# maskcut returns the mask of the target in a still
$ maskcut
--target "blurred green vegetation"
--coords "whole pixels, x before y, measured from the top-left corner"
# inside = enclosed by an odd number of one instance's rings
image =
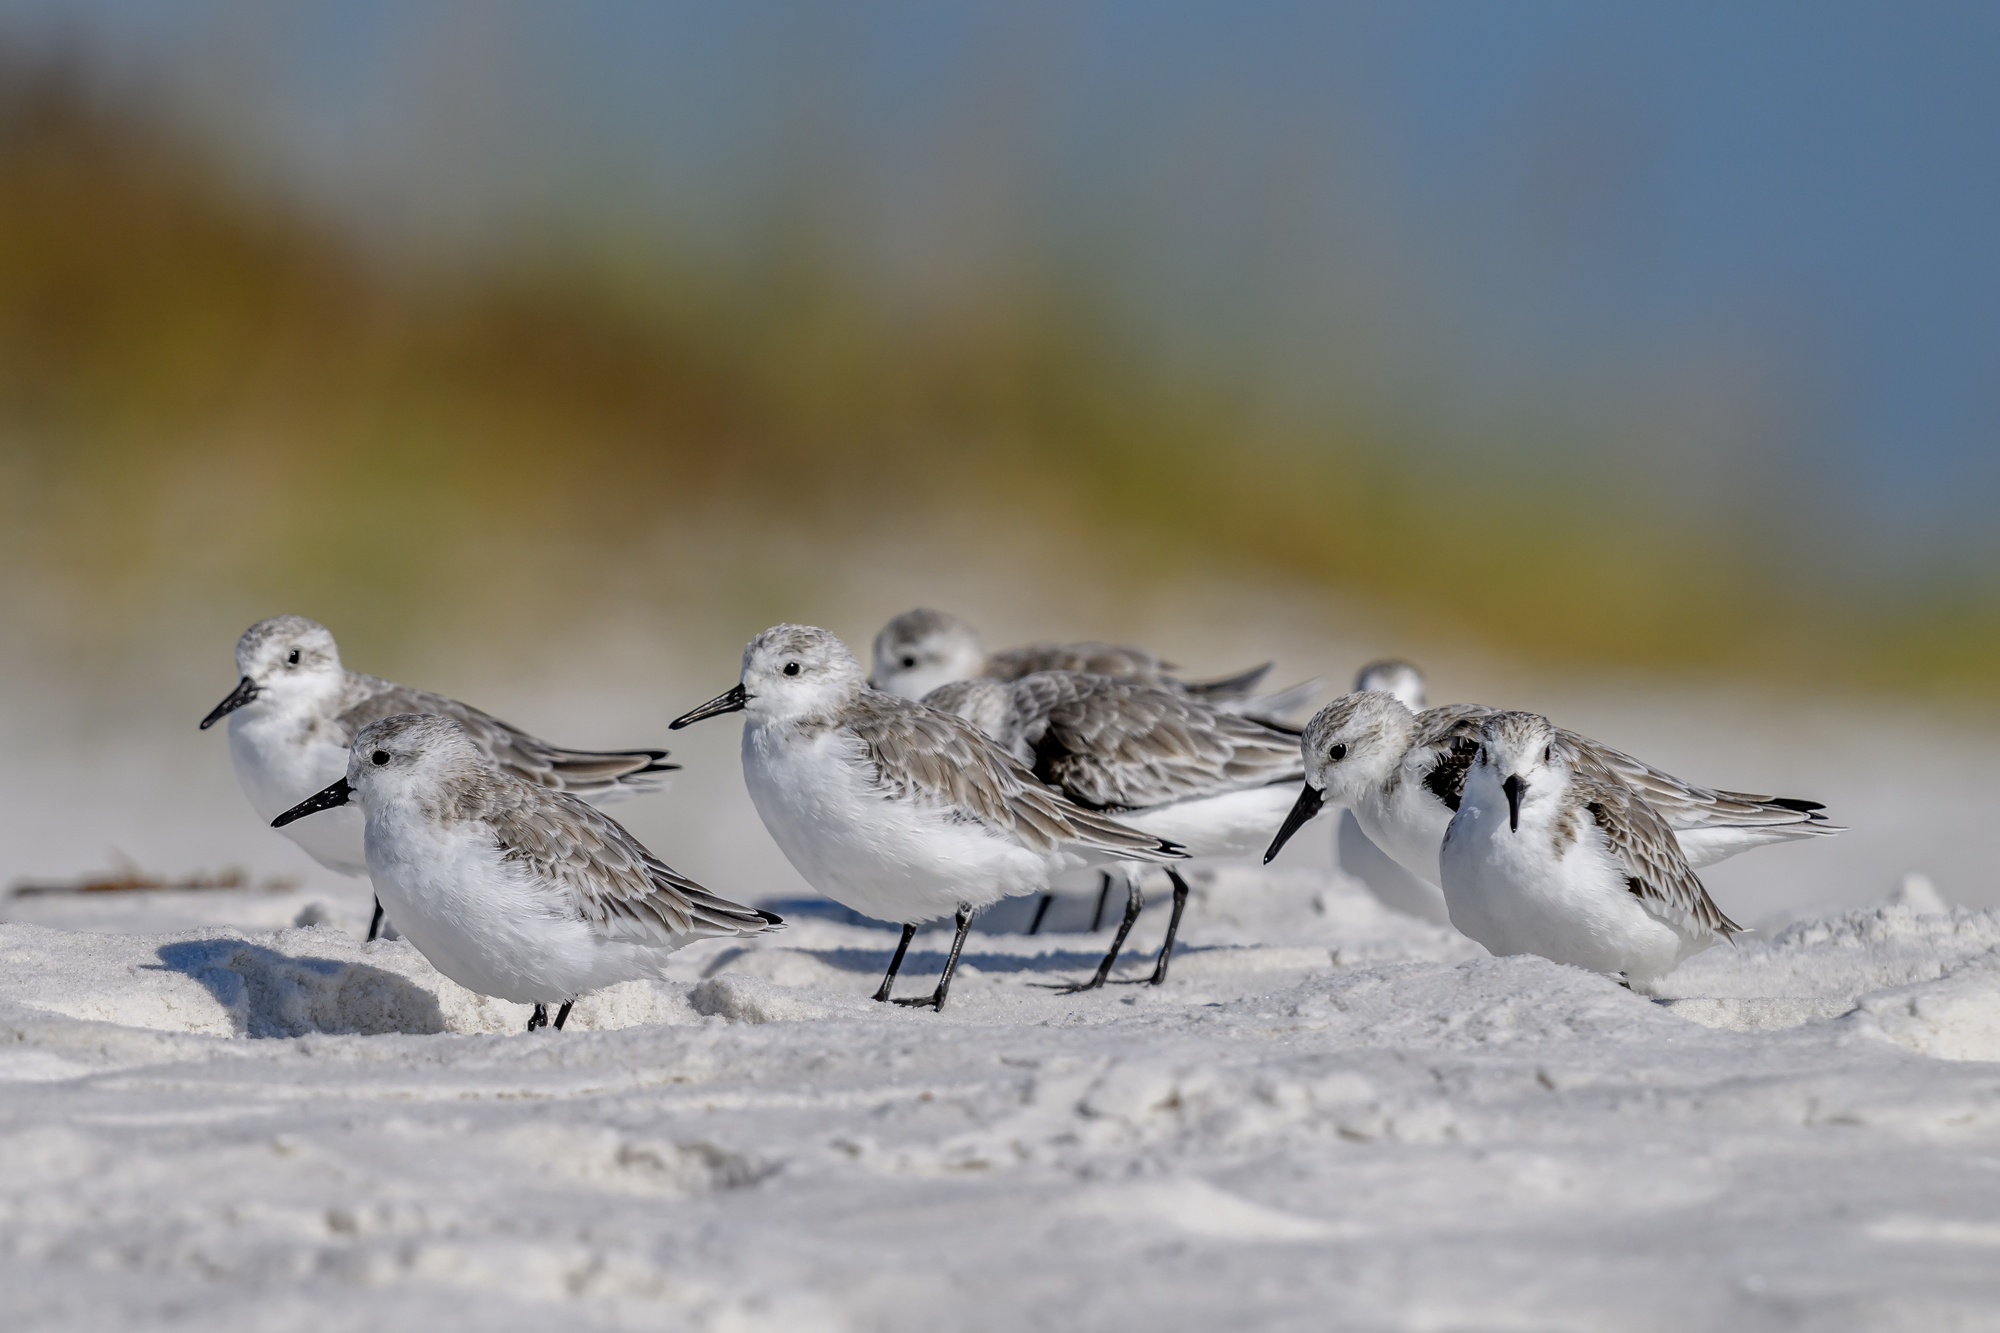
[[[1535,660],[1782,677],[1801,683],[1990,691],[2000,659],[2000,603],[1987,580],[1861,595],[1790,573],[1750,504],[1703,514],[1652,488],[1497,440],[1454,450],[1358,407],[1274,417],[1239,383],[1149,355],[1087,282],[1053,264],[919,308],[885,299],[823,243],[806,209],[751,258],[726,261],[661,244],[533,247],[457,265],[370,252],[330,225],[256,193],[147,114],[94,104],[73,78],[10,68],[0,84],[0,538],[12,611],[78,633],[221,587],[277,605],[317,608],[359,639],[434,631],[442,604],[556,620],[599,612],[594,596],[666,594],[580,576],[625,561],[674,559],[697,581],[785,528],[850,542],[885,533],[933,543],[943,561],[962,532],[1018,533],[1025,549],[1087,564],[1112,580],[1166,580],[1192,569],[1311,578],[1389,606],[1417,633],[1474,636]]]

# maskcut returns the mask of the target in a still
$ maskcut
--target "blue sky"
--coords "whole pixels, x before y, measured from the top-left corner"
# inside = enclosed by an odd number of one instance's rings
[[[473,4],[361,2],[266,6],[235,0],[55,4],[0,0],[0,33],[90,48],[114,80],[152,84],[253,163],[379,233],[448,245],[613,217],[725,243],[805,193],[825,206],[889,284],[927,291],[1040,250],[1100,268],[1162,341],[1228,357],[1294,392],[1356,392],[1474,423],[1523,403],[1570,402],[1572,446],[1591,431],[1662,475],[1719,479],[1794,471],[1883,550],[1921,556],[1960,541],[1987,550],[2000,474],[2000,4],[1903,3],[862,4]]]

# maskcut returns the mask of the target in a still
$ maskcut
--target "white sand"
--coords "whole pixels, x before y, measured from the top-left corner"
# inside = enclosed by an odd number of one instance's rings
[[[1392,914],[1329,870],[1327,832],[1297,838],[1277,874],[1237,870],[1199,886],[1170,984],[1063,998],[1040,983],[1088,974],[1107,935],[977,933],[944,1016],[867,1002],[895,936],[809,901],[748,807],[727,722],[667,735],[665,721],[734,680],[736,644],[769,619],[822,614],[861,643],[885,615],[920,601],[973,608],[1001,643],[1034,634],[1110,634],[1156,644],[1195,670],[1226,671],[1268,649],[1286,681],[1414,647],[1287,595],[1180,589],[1151,609],[1028,588],[1009,597],[938,588],[933,566],[855,572],[724,629],[664,623],[537,670],[460,651],[410,680],[461,695],[570,744],[668,743],[688,766],[672,793],[615,809],[672,863],[733,897],[778,902],[793,924],[767,944],[690,949],[667,980],[586,999],[563,1034],[520,1034],[526,1010],[468,996],[402,943],[360,947],[369,889],[321,871],[247,813],[219,736],[192,725],[230,685],[227,637],[117,690],[15,672],[0,721],[0,883],[106,869],[121,851],[152,872],[299,876],[298,890],[0,898],[0,1081],[0,1329],[455,1329],[956,1330],[2000,1329],[2000,918],[1994,906],[1992,719],[1786,698],[1540,682],[1467,661],[1437,663],[1438,695],[1537,708],[1695,779],[1826,799],[1851,834],[1742,856],[1705,876],[1726,911],[1782,930],[1693,960],[1654,1004],[1601,979],[1532,959],[1496,961],[1448,931]],[[945,940],[929,934],[904,974],[908,994],[928,987]],[[1881,898],[1910,869],[1930,872],[1936,891]],[[1165,922],[1156,906],[1134,940],[1138,973]],[[1070,901],[1051,922],[1077,928],[1088,906]]]
[[[1202,882],[1169,984],[1064,998],[1039,983],[1086,972],[1103,937],[976,934],[944,1016],[867,1002],[894,935],[802,903],[785,933],[749,948],[709,943],[678,956],[671,980],[623,987],[579,1003],[567,1033],[519,1034],[526,1010],[467,995],[401,943],[362,946],[336,928],[179,930],[151,937],[0,925],[0,1306],[6,1328],[965,1329],[1481,1328],[1690,1329],[1993,1328],[2000,1319],[2000,1063],[2000,914],[1947,908],[1921,892],[1697,958],[1658,1004],[1540,959],[1493,960],[1448,932],[1385,911],[1347,880],[1243,869]],[[944,939],[927,934],[904,974],[909,993],[927,987]],[[1155,908],[1140,930],[1134,972],[1165,922]]]

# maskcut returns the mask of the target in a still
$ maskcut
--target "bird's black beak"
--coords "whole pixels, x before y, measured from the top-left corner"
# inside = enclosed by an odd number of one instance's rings
[[[1521,800],[1525,790],[1525,783],[1518,775],[1508,776],[1503,783],[1503,790],[1508,800],[1510,815],[1510,831],[1518,831],[1519,817]]]
[[[352,789],[346,778],[342,777],[327,787],[276,817],[271,821],[271,827],[280,828],[313,813],[345,805],[351,800]]]
[[[199,729],[206,730],[224,717],[254,700],[259,692],[259,686],[249,677],[244,675],[230,694],[210,711],[199,725]]]
[[[749,696],[740,683],[721,695],[684,714],[669,724],[669,730],[677,730],[707,718],[744,709]]]
[[[1269,864],[1293,835],[1320,812],[1325,800],[1323,791],[1309,783],[1304,784],[1298,798],[1283,824],[1275,836],[1263,858],[1264,864]]]

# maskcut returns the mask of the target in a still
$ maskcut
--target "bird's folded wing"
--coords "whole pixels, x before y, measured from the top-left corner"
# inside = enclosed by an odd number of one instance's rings
[[[1099,809],[1134,810],[1304,778],[1304,768],[1297,737],[1259,722],[1224,712],[1200,700],[1134,682],[1102,677],[1071,677],[1068,698],[1055,697],[1042,715],[1028,722],[1023,735],[1034,756],[1034,775],[1080,804]],[[1031,688],[1046,677],[1031,677],[1020,685]]]
[[[1572,779],[1572,798],[1581,804],[1604,835],[1606,843],[1623,868],[1630,891],[1654,914],[1675,924],[1689,924],[1728,936],[1742,930],[1719,909],[1685,859],[1669,825],[1648,803],[1622,784],[1579,774]]]
[[[662,863],[611,817],[574,797],[523,785],[488,802],[482,813],[499,840],[506,858],[522,863],[534,876],[564,888],[577,915],[611,936],[663,944],[680,944],[690,938],[758,933],[779,923],[770,915],[722,898]]]
[[[1585,764],[1596,766],[1595,776],[1620,782],[1648,802],[1672,828],[1681,830],[1716,827],[1797,827],[1800,834],[1837,832],[1841,829],[1828,821],[1817,802],[1705,788],[1674,776],[1621,751],[1573,733],[1563,732]]]
[[[928,707],[964,718],[1019,759],[1027,759],[1025,752],[1018,747],[1020,727],[1015,708],[1015,692],[1018,684],[987,678],[975,678],[943,684],[926,694],[921,702]]]
[[[1046,852],[1071,844],[1133,860],[1172,860],[1183,854],[1177,846],[1073,803],[1042,783],[999,745],[961,717],[870,691],[862,696],[848,721],[874,767],[877,784],[886,796],[915,800],[957,818],[977,821],[1031,849]]]
[[[1015,680],[1038,672],[1063,671],[1139,680],[1157,684],[1165,681],[1168,668],[1156,655],[1142,648],[1090,642],[1063,644],[1035,644],[994,654],[989,657],[985,674],[994,679]]]
[[[648,791],[659,783],[657,775],[679,767],[666,761],[666,750],[596,751],[573,750],[554,746],[476,708],[450,698],[358,674],[350,680],[349,695],[339,720],[349,738],[370,722],[405,713],[432,713],[458,720],[475,744],[506,771],[540,786],[587,796],[618,789],[630,792]]]

